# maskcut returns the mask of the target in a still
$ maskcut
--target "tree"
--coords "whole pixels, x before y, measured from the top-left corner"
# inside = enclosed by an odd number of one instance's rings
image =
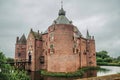
[[[8,61],[6,62],[14,62],[14,59],[9,57],[5,59]]]
[[[97,58],[97,62],[103,62],[103,59],[101,58]]]
[[[13,66],[12,68],[9,64],[6,64],[7,60],[5,56],[1,51],[0,54],[0,80],[30,80],[28,75],[27,75],[25,71],[23,71],[15,70]]]
[[[109,57],[110,58],[105,58],[104,61],[107,62],[112,62],[113,60],[113,59]]]
[[[120,56],[119,57],[118,55],[117,60],[120,61]]]
[[[6,65],[6,58],[2,52],[0,52],[0,80],[8,80],[9,78],[8,74],[9,74],[10,67],[7,63]]]
[[[104,51],[97,52],[96,55],[98,57],[102,58],[102,59],[111,57],[108,55],[108,52],[103,50]]]

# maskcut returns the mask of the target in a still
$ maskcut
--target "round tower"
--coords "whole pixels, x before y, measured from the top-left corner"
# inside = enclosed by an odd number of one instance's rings
[[[77,70],[79,66],[79,54],[74,54],[74,31],[75,27],[76,26],[72,25],[72,22],[68,20],[66,16],[65,17],[65,12],[63,8],[62,8],[59,10],[58,17],[48,29],[48,55],[49,53],[48,57],[48,61],[47,70],[51,72],[72,72]]]

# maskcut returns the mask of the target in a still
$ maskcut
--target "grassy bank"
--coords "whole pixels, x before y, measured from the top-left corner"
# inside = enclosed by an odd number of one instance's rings
[[[120,64],[116,63],[112,63],[102,62],[97,62],[97,65],[102,66],[120,66]]]
[[[85,67],[83,68],[76,70],[78,71],[65,73],[63,72],[48,72],[45,70],[41,70],[40,73],[41,71],[41,75],[47,76],[58,77],[79,77],[77,76],[82,77],[84,73],[90,70],[104,71],[108,71],[108,70],[103,68],[97,67]]]
[[[44,70],[41,70],[41,75],[47,76],[58,77],[76,77],[81,76],[81,78],[84,73],[82,70],[81,70],[74,72],[65,73],[63,72],[48,72]]]

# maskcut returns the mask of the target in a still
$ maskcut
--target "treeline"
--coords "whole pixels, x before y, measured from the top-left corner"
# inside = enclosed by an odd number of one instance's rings
[[[116,57],[118,58],[114,58],[108,55],[110,54],[106,51],[98,51],[100,52],[96,52],[96,55],[97,65],[101,65],[112,66],[120,66],[120,56]]]

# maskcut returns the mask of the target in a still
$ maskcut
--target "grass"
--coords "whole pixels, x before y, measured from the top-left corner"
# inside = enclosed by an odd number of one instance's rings
[[[66,73],[62,72],[48,72],[44,70],[41,70],[41,75],[47,76],[58,77],[76,77],[81,76],[82,78],[83,72],[84,71],[79,71]]]
[[[103,68],[97,67],[86,67],[82,68],[77,70],[78,71],[65,73],[63,72],[48,72],[45,70],[41,70],[40,73],[41,71],[41,75],[47,76],[58,77],[82,77],[83,76],[85,72],[92,70],[103,71],[108,71],[108,70]]]

